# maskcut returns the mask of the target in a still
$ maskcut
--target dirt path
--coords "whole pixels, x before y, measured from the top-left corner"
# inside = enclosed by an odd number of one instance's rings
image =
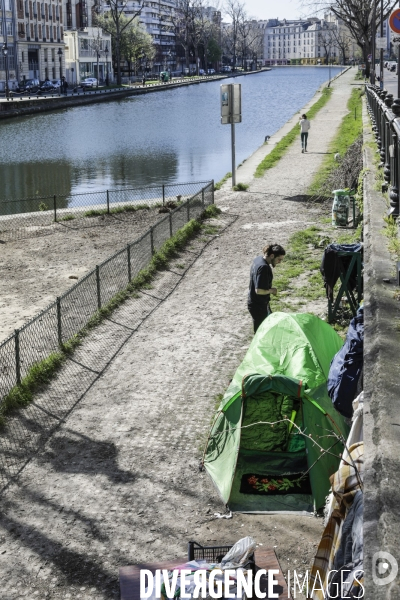
[[[251,340],[251,321],[246,309],[247,280],[250,262],[268,240],[285,244],[291,234],[315,222],[321,212],[299,200],[322,160],[328,144],[346,110],[349,95],[352,72],[337,80],[331,100],[313,122],[308,154],[302,155],[297,143],[264,178],[253,182],[249,193],[235,193],[222,189],[215,197],[222,210],[219,235],[199,237],[165,272],[159,274],[153,287],[123,305],[91,335],[51,385],[36,400],[34,404],[12,419],[1,440],[3,447],[2,478],[8,486],[3,498],[0,538],[0,568],[4,580],[0,597],[9,600],[20,598],[118,598],[118,567],[134,563],[185,556],[187,540],[194,539],[201,543],[232,542],[246,535],[253,535],[259,543],[274,547],[283,568],[308,569],[322,530],[321,518],[295,516],[236,515],[230,520],[215,519],[214,512],[224,510],[206,474],[198,472],[199,450],[213,414],[216,396],[224,390]],[[24,460],[38,447],[38,451],[25,467]],[[49,429],[57,428],[48,440]],[[20,471],[17,481],[10,477]]]

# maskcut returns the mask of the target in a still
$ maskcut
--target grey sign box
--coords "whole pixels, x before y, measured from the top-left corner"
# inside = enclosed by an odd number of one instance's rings
[[[225,84],[220,86],[221,110],[221,123],[224,124],[241,123],[242,119],[241,114],[241,84]]]

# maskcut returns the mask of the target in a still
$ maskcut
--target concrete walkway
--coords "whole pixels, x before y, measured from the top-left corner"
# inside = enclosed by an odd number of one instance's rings
[[[311,123],[308,154],[302,154],[298,142],[263,179],[252,181],[249,193],[235,193],[225,189],[216,194],[216,202],[223,210],[220,234],[198,239],[164,272],[159,274],[152,288],[126,303],[108,320],[93,332],[51,385],[38,396],[34,404],[13,418],[3,436],[2,472],[7,488],[2,497],[0,532],[1,599],[10,600],[21,598],[118,598],[118,567],[139,562],[185,556],[187,540],[194,539],[204,543],[231,542],[250,534],[260,542],[275,547],[283,567],[309,566],[321,533],[322,520],[308,517],[239,515],[230,520],[214,520],[213,513],[224,509],[206,475],[198,472],[199,448],[214,411],[217,395],[223,392],[247,348],[251,337],[251,322],[245,306],[250,262],[268,240],[285,244],[292,233],[314,223],[320,215],[319,207],[308,207],[301,199],[320,165],[342,117],[347,113],[346,104],[351,92],[354,74],[351,70],[335,81],[332,98]],[[57,426],[50,439],[47,432]]]

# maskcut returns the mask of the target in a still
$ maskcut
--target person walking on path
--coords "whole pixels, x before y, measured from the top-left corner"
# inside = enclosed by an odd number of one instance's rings
[[[286,253],[283,247],[277,244],[271,244],[263,248],[262,255],[255,258],[251,266],[248,299],[248,309],[253,319],[254,333],[265,319],[271,314],[270,301],[270,294],[277,295],[277,289],[272,287],[273,275],[272,268],[281,262]]]
[[[308,119],[307,118],[306,114],[303,114],[299,122],[301,133],[301,139],[302,153],[307,152],[307,148],[308,132],[310,128],[310,123]]]

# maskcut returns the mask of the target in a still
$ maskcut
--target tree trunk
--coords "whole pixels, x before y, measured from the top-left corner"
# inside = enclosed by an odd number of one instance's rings
[[[363,48],[362,46],[363,54],[363,61],[365,65],[365,76],[368,80],[370,76],[370,64],[368,60],[369,51],[370,49],[368,45],[366,44],[364,44]]]
[[[116,24],[116,50],[117,72],[117,85],[121,85],[121,75],[120,54],[120,33],[119,22],[117,19]]]

